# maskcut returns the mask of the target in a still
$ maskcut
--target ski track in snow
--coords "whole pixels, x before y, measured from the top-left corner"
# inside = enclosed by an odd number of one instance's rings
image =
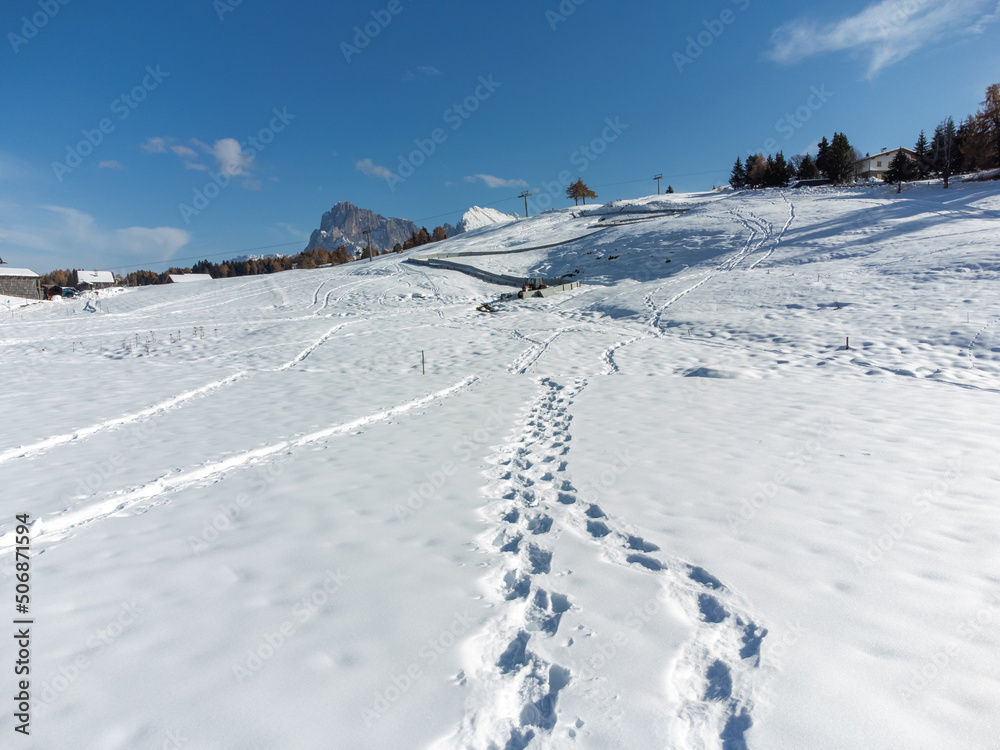
[[[0,454],[0,464],[14,459],[34,456],[61,445],[88,438],[102,431],[115,429],[161,415],[193,399],[234,383],[250,375],[251,371],[243,371],[173,397],[143,410],[108,420],[64,434],[49,437],[26,446],[10,449]]]
[[[973,350],[976,343],[981,336],[990,328],[1000,321],[1000,317],[997,317],[988,323],[979,330],[969,343],[967,353],[969,364],[967,369],[971,370],[975,369],[975,358]]]
[[[669,558],[659,547],[632,533],[626,523],[612,519],[596,504],[588,502],[567,478],[572,402],[588,385],[582,378],[563,386],[550,378],[542,378],[540,396],[531,404],[520,432],[506,441],[493,456],[494,477],[486,489],[489,499],[484,511],[492,528],[479,538],[478,546],[500,562],[484,581],[496,613],[473,640],[477,649],[459,678],[469,687],[466,714],[456,732],[435,748],[503,748],[507,750],[554,747],[553,729],[559,724],[558,702],[561,691],[576,689],[573,671],[543,656],[558,632],[563,615],[573,607],[568,577],[550,578],[560,534],[570,530],[590,540],[601,560],[618,568],[625,575],[656,575],[662,577],[664,590],[688,612],[694,629],[673,673],[673,688],[679,697],[678,722],[671,730],[680,747],[705,748],[721,746],[726,750],[746,748],[744,734],[752,725],[752,682],[760,663],[760,645],[768,631],[758,626],[724,584],[703,568]],[[571,738],[586,722],[579,719],[568,731]]]
[[[53,514],[35,521],[32,530],[33,543],[38,546],[62,540],[81,528],[114,515],[129,511],[144,512],[153,506],[165,502],[168,495],[193,486],[211,484],[220,481],[225,474],[296,449],[341,435],[347,434],[420,408],[464,391],[480,380],[480,376],[470,376],[447,388],[393,407],[296,438],[248,451],[180,473],[172,472],[156,480],[132,488],[104,493],[82,507]],[[15,549],[14,534],[12,530],[0,538],[0,555]]]
[[[602,359],[607,366],[607,370],[606,374],[610,375],[620,373],[621,369],[615,360],[615,354],[620,350],[645,337],[641,336],[635,336],[635,337],[621,341],[608,348],[602,355]]]
[[[779,193],[788,206],[789,214],[787,221],[775,237],[767,239],[772,243],[770,249],[760,258],[750,264],[749,269],[753,270],[761,263],[767,260],[777,249],[789,228],[795,219],[794,204],[785,196],[784,192]]]
[[[305,360],[338,332],[351,323],[342,323],[334,326],[315,342],[297,355],[295,358],[278,368],[278,371],[286,371],[293,368]]]
[[[233,384],[251,375],[253,371],[245,370],[168,399],[145,409],[81,428],[69,433],[48,437],[31,444],[10,449],[0,453],[0,464],[16,459],[36,456],[58,446],[83,440],[104,431],[116,429],[163,415],[187,402],[216,390]],[[318,340],[276,370],[280,372],[290,370],[305,360],[336,333],[352,323],[343,323],[334,326]]]
[[[546,339],[540,342],[524,336],[516,332],[511,332],[517,337],[529,342],[532,345],[516,359],[512,363],[508,368],[508,373],[519,375],[523,375],[540,359],[550,346],[561,334],[565,333],[567,329],[559,329],[552,334]]]

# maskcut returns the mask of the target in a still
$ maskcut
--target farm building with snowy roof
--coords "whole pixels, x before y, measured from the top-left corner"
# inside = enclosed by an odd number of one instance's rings
[[[40,278],[38,274],[28,269],[14,268],[3,265],[0,269],[0,295],[33,299],[41,299]]]
[[[115,280],[111,271],[92,271],[76,270],[76,288],[80,290],[96,289],[100,289],[114,286]]]

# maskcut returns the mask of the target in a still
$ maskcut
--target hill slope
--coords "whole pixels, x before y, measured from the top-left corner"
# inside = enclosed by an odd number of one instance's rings
[[[13,515],[32,513],[34,610],[43,637],[33,654],[34,730],[24,747],[74,746],[82,735],[99,748],[161,746],[177,731],[198,747],[692,748],[992,747],[997,681],[998,434],[1000,190],[971,184],[946,192],[922,186],[900,196],[878,189],[681,196],[554,212],[435,244],[434,252],[525,251],[465,259],[481,267],[527,276],[577,275],[584,288],[542,300],[501,301],[505,289],[388,256],[334,268],[131,291],[17,309],[0,330],[0,371],[7,386],[8,417],[0,428],[0,473],[8,511],[0,523],[0,575],[12,582]],[[692,209],[683,215],[648,213],[679,206]],[[476,312],[489,299],[498,313]]]

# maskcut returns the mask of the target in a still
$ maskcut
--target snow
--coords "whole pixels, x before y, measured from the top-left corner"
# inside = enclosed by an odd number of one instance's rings
[[[77,284],[91,283],[89,284],[105,284],[114,285],[114,277],[111,271],[92,271],[76,270]]]
[[[458,225],[458,233],[469,232],[486,227],[491,227],[498,224],[505,224],[520,219],[517,215],[506,214],[495,209],[485,207],[473,206],[464,213]]]
[[[210,281],[214,278],[209,274],[172,274],[168,276],[171,283],[188,283],[206,281]]]
[[[884,187],[699,194],[566,209],[435,243],[434,253],[502,251],[462,261],[520,277],[574,274],[584,287],[545,299],[499,300],[509,289],[389,256],[342,266],[179,286],[146,287],[31,306],[2,321],[0,352],[6,411],[0,426],[0,469],[5,512],[0,519],[0,578],[12,592],[14,514],[32,514],[32,733],[24,747],[140,747],[701,748],[995,748],[998,700],[998,441],[1000,185],[959,182],[949,190],[925,184],[899,195]],[[691,210],[600,229],[600,216],[682,206]]]
[[[20,308],[28,305],[37,304],[43,300],[4,295],[0,295],[0,306],[6,309],[15,308]]]
[[[36,278],[40,275],[35,272],[28,269],[10,267],[4,265],[0,265],[0,276]]]

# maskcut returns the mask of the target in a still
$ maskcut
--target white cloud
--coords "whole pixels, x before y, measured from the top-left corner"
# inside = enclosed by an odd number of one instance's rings
[[[160,137],[149,137],[146,142],[140,145],[140,149],[148,153],[166,153],[167,149],[167,139]]]
[[[486,174],[476,174],[476,175],[464,177],[467,182],[475,182],[481,180],[490,188],[505,188],[528,187],[528,183],[521,179],[515,179],[509,180]]]
[[[6,203],[0,205],[0,235],[4,236],[5,246],[12,255],[22,254],[32,259],[20,262],[25,266],[39,265],[38,272],[44,272],[56,267],[77,267],[88,265],[100,267],[138,260],[151,263],[171,258],[191,240],[188,232],[174,227],[129,227],[118,229],[101,227],[92,216],[73,208],[52,205],[29,207]]]
[[[98,165],[99,169],[124,169],[124,167],[121,163],[116,160],[108,160],[104,161],[100,161]]]
[[[417,67],[415,72],[409,69],[403,76],[402,79],[405,82],[413,81],[419,79],[424,79],[442,74],[441,71],[432,65],[423,65]]]
[[[356,169],[369,176],[389,180],[393,175],[392,171],[385,167],[374,164],[370,158],[366,158],[356,163]]]
[[[198,158],[197,152],[189,147],[181,145],[170,146],[172,151],[183,159],[188,160],[193,160]]]
[[[250,177],[250,169],[253,163],[253,158],[242,151],[239,141],[234,138],[224,138],[216,141],[211,150],[219,165],[222,174],[232,177],[237,176]]]
[[[206,171],[210,168],[200,161],[201,156],[195,147],[205,154],[215,159],[221,174],[230,177],[243,177],[242,186],[249,190],[260,190],[262,185],[259,180],[253,179],[252,170],[254,161],[252,156],[244,152],[239,141],[234,138],[223,138],[210,145],[196,138],[191,138],[186,142],[192,145],[187,145],[172,137],[157,137],[148,139],[141,147],[144,151],[151,153],[173,153],[181,159],[188,170]]]
[[[166,260],[172,257],[190,241],[190,236],[185,230],[169,227],[146,228],[142,227],[130,227],[114,231],[113,244],[121,251],[146,259]]]
[[[985,14],[972,25],[969,29],[970,32],[978,34],[983,33],[986,29],[987,26],[1000,20],[1000,2],[998,2],[996,7],[990,12]]]
[[[820,53],[842,51],[869,57],[867,77],[873,77],[884,68],[899,62],[917,50],[947,37],[970,32],[981,33],[985,26],[997,20],[1000,6],[995,6],[995,0],[881,0],[868,6],[858,14],[833,22],[821,22],[804,18],[795,19],[780,26],[772,34],[768,56],[777,62],[791,64]]]

